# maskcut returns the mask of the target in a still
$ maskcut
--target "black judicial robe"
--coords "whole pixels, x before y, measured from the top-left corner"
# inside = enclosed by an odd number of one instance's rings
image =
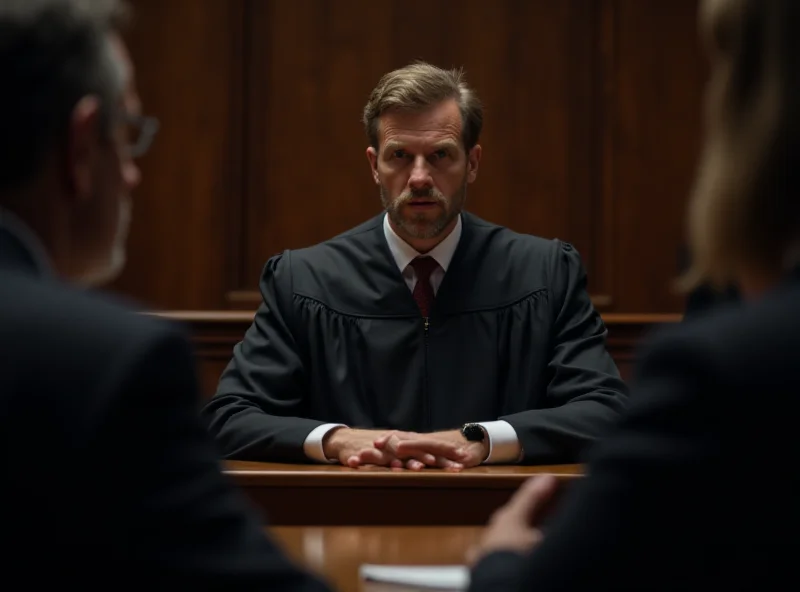
[[[628,392],[606,348],[606,330],[586,291],[586,275],[578,252],[568,243],[519,234],[464,212],[462,236],[439,289],[428,322],[423,319],[385,240],[382,214],[348,232],[309,248],[282,252],[267,261],[260,284],[263,302],[203,412],[225,458],[304,463],[303,443],[310,432],[323,423],[334,422],[360,428],[386,428],[425,432],[455,429],[467,422],[503,419],[514,426],[524,451],[523,463],[577,462],[585,446],[606,432],[625,406]]]

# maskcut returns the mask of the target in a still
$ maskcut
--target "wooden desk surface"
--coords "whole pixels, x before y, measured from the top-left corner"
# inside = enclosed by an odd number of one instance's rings
[[[387,527],[361,526],[330,527],[269,527],[267,532],[286,552],[290,557],[307,569],[323,577],[335,590],[343,592],[408,592],[410,588],[373,582],[361,583],[358,576],[359,566],[366,563],[389,565],[453,565],[464,564],[467,550],[478,541],[483,528],[466,526],[434,527]]]
[[[349,468],[336,465],[297,465],[227,461],[224,470],[261,510],[269,524],[283,526],[366,526],[371,525],[398,526],[402,525],[443,526],[484,525],[494,510],[504,504],[521,483],[534,474],[551,473],[564,480],[572,480],[582,475],[581,465],[531,466],[483,466],[456,472],[437,469],[414,471],[376,467]]]
[[[233,477],[237,483],[243,486],[278,487],[292,486],[313,487],[388,487],[397,488],[420,487],[442,487],[459,488],[480,486],[491,488],[502,488],[515,487],[534,474],[554,474],[566,478],[582,475],[582,465],[517,466],[513,465],[481,466],[457,471],[438,469],[427,469],[419,471],[372,466],[361,467],[354,469],[338,465],[314,465],[226,461],[225,472]]]

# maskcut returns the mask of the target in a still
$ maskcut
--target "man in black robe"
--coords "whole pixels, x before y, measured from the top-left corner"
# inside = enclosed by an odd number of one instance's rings
[[[475,180],[480,159],[481,104],[458,71],[446,71],[418,62],[384,76],[372,93],[363,116],[370,144],[366,154],[386,212],[345,233],[318,245],[277,255],[267,262],[260,284],[263,300],[251,326],[223,374],[216,394],[202,412],[226,458],[286,462],[331,461],[353,466],[372,464],[419,469],[428,466],[459,468],[485,463],[557,463],[578,461],[583,450],[610,427],[625,406],[627,391],[605,346],[606,330],[586,291],[586,275],[578,252],[568,243],[515,233],[463,211],[467,185]]]

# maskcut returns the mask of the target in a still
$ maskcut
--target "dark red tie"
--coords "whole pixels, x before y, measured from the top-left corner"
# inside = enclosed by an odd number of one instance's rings
[[[409,264],[414,268],[416,275],[416,282],[413,292],[413,296],[419,307],[423,317],[428,318],[434,299],[434,292],[430,280],[431,275],[440,265],[431,257],[417,257]]]

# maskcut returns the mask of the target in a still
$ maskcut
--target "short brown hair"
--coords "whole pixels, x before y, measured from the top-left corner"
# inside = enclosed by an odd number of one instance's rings
[[[787,256],[800,240],[800,81],[800,3],[796,0],[705,0],[701,7],[701,30],[711,58],[712,74],[706,92],[706,140],[689,211],[689,229],[692,252],[692,265],[682,282],[684,289],[691,289],[704,282],[719,286],[738,279],[742,271],[781,273]]]
[[[466,151],[470,150],[478,143],[483,121],[483,107],[475,92],[466,84],[463,69],[446,70],[422,61],[418,61],[404,67],[385,74],[372,91],[363,112],[363,121],[370,144],[377,150],[379,146],[378,133],[378,123],[381,115],[389,110],[420,111],[449,99],[455,99],[458,103],[462,118],[462,139]]]

